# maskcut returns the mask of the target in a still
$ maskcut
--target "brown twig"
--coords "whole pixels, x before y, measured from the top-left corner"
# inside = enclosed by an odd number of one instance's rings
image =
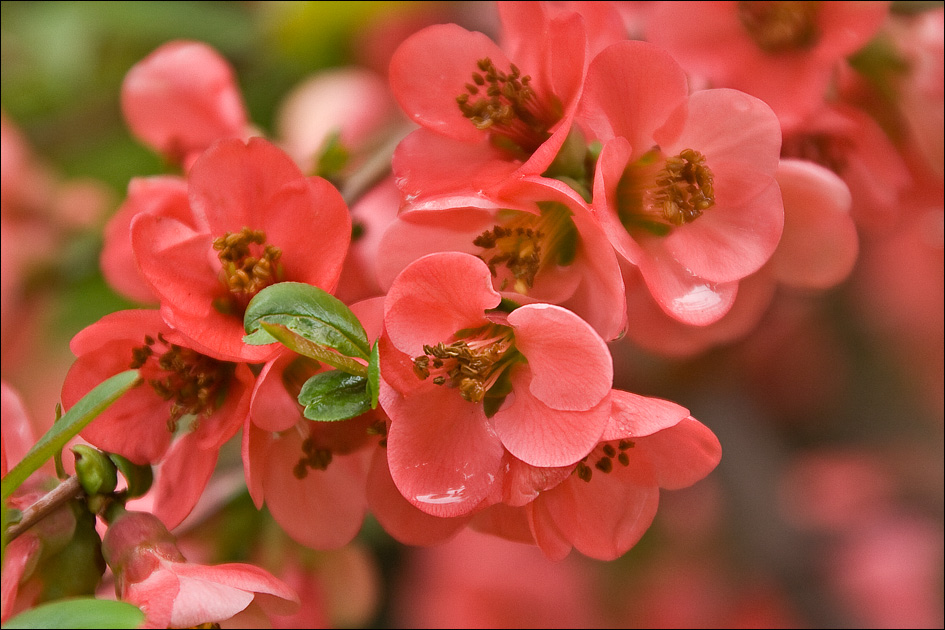
[[[20,521],[9,526],[6,533],[7,542],[10,542],[41,520],[70,500],[79,496],[83,493],[77,476],[71,476],[64,481],[25,510]]]

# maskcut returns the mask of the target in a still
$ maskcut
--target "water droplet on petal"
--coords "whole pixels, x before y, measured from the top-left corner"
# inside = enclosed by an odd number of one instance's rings
[[[434,505],[453,504],[461,502],[466,500],[465,493],[465,485],[461,487],[447,490],[441,493],[434,493],[414,496],[417,502]]]
[[[723,299],[722,295],[709,285],[695,285],[685,295],[673,299],[673,308],[675,312],[710,310],[714,309],[721,303]]]

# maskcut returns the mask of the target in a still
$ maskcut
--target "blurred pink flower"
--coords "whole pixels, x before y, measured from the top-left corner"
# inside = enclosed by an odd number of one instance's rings
[[[577,557],[561,562],[552,562],[534,548],[473,532],[468,530],[444,545],[430,549],[410,550],[402,569],[396,576],[393,602],[395,623],[405,627],[428,628],[554,628],[601,627],[603,620],[596,604],[595,575],[591,564]]]
[[[824,102],[835,71],[845,58],[863,47],[880,28],[889,13],[889,2],[766,2],[662,2],[652,11],[647,20],[646,39],[667,50],[690,74],[716,88],[723,87],[738,89],[763,100],[775,111],[782,123],[789,125],[805,117]]]
[[[140,607],[146,616],[145,627],[157,628],[176,627],[191,627],[225,621],[255,603],[275,614],[289,614],[298,608],[298,595],[284,583],[258,567],[245,564],[227,564],[212,566],[189,563],[177,547],[175,539],[157,518],[145,512],[124,512],[110,524],[103,540],[103,555],[114,573],[116,594],[120,599]]]
[[[121,97],[122,111],[132,132],[147,145],[173,162],[189,164],[193,157],[208,148],[214,141],[225,138],[244,138],[249,134],[247,116],[239,89],[229,63],[208,45],[198,42],[180,40],[165,43],[130,69],[123,82]]]

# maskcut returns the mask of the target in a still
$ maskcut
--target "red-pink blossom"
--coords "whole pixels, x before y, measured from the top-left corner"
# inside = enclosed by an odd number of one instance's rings
[[[111,522],[103,540],[102,553],[115,575],[115,589],[118,597],[141,608],[145,615],[145,627],[157,628],[176,627],[190,627],[225,621],[245,609],[252,603],[258,603],[275,614],[288,614],[298,608],[298,595],[284,583],[258,567],[245,564],[226,564],[211,566],[189,563],[177,547],[175,539],[157,518],[145,512],[125,512]]]
[[[669,316],[659,307],[646,289],[638,271],[628,265],[624,266],[628,315],[634,326],[628,327],[626,339],[635,345],[660,354],[675,356],[693,355],[715,346],[730,343],[747,335],[758,325],[780,287],[804,290],[823,290],[837,285],[848,277],[857,259],[859,239],[852,215],[850,192],[842,180],[828,169],[808,161],[785,159],[780,162],[776,176],[783,198],[785,219],[784,232],[772,257],[762,269],[742,280],[732,307],[721,319],[704,326],[691,326]]]
[[[249,397],[254,377],[246,365],[217,360],[192,349],[188,339],[167,325],[156,310],[128,310],[109,314],[76,335],[70,346],[77,359],[66,376],[62,390],[63,406],[68,409],[93,388],[111,376],[132,368],[139,369],[142,383],[128,391],[82,431],[82,437],[99,448],[120,454],[138,464],[164,463],[156,485],[158,510],[170,527],[178,524],[196,503],[214,468],[218,450],[242,425],[248,411]]]
[[[443,191],[496,192],[509,177],[541,174],[549,167],[568,136],[590,54],[622,36],[619,29],[589,32],[584,18],[577,12],[541,3],[501,3],[499,7],[503,30],[501,46],[482,33],[467,30],[455,24],[434,25],[415,34],[401,44],[390,63],[391,91],[407,115],[422,127],[399,145],[393,165],[398,184],[408,199],[433,197]],[[584,9],[590,16],[613,15],[611,8],[597,3]]]
[[[667,50],[690,73],[711,87],[727,87],[744,91],[765,101],[786,125],[802,119],[824,102],[834,72],[844,59],[865,45],[879,29],[889,13],[889,2],[663,2],[653,9],[647,20],[646,39]]]
[[[617,260],[604,233],[587,205],[574,190],[559,181],[538,177],[526,177],[507,187],[505,200],[494,201],[492,207],[446,207],[442,209],[417,209],[409,203],[385,232],[378,251],[378,276],[382,287],[389,287],[398,273],[409,263],[425,254],[441,251],[458,251],[476,255],[486,262],[493,275],[493,285],[503,296],[519,303],[545,302],[564,306],[589,322],[606,341],[621,335],[626,325],[624,313],[624,289]]]
[[[243,314],[250,299],[264,287],[285,280],[305,282],[329,291],[335,288],[350,239],[351,221],[346,206],[337,190],[321,177],[306,178],[286,154],[264,139],[254,138],[247,143],[237,140],[221,140],[199,157],[187,175],[190,216],[179,216],[180,206],[174,203],[156,204],[132,220],[132,248],[140,270],[160,300],[162,315],[169,324],[192,339],[200,351],[224,360],[262,362],[273,356],[274,348],[266,346],[250,346],[243,343]]]
[[[591,557],[604,560],[615,559],[631,548],[649,527],[656,513],[660,488],[669,490],[687,487],[703,478],[715,468],[721,458],[721,446],[712,431],[689,415],[687,410],[673,403],[614,390],[609,424],[599,443],[574,469],[573,474],[557,486],[542,493],[526,507],[532,532],[539,547],[551,558],[565,557],[572,547]]]
[[[505,450],[533,466],[558,466],[574,463],[589,452],[598,441],[609,416],[613,366],[605,343],[587,323],[562,307],[545,304],[527,304],[508,313],[498,310],[502,296],[492,288],[492,278],[486,262],[468,254],[453,252],[426,255],[404,269],[392,285],[385,301],[385,332],[381,342],[382,406],[391,419],[387,445],[391,474],[402,494],[418,508],[438,516],[457,516],[471,512],[492,490]]]
[[[210,146],[214,141],[225,138],[241,138],[248,135],[248,122],[241,95],[229,63],[208,45],[198,42],[178,40],[164,44],[130,69],[123,82],[121,98],[123,114],[133,133],[147,145],[173,161],[189,163],[190,159]]]
[[[777,118],[763,102],[746,94],[726,89],[700,91],[687,98],[686,80],[681,68],[664,52],[645,42],[623,42],[610,47],[596,57],[589,69],[580,119],[604,144],[598,163],[594,184],[593,207],[617,252],[639,268],[654,298],[667,313],[688,324],[704,325],[719,319],[732,305],[739,280],[759,269],[773,253],[781,234],[784,219],[781,198],[774,176],[778,163],[781,135]]]
[[[377,433],[368,433],[377,420],[369,414],[341,422],[317,422],[304,418],[297,396],[304,381],[321,370],[315,362],[284,350],[278,357],[265,365],[258,377],[243,435],[243,460],[250,493],[258,508],[265,503],[276,521],[297,542],[316,549],[338,548],[350,542],[359,531],[366,512],[365,483]]]

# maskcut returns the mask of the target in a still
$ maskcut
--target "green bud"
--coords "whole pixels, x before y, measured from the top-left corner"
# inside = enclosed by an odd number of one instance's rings
[[[35,575],[42,587],[39,597],[40,602],[52,601],[68,597],[93,595],[100,582],[106,567],[101,552],[101,539],[95,527],[96,519],[85,507],[81,501],[72,501],[63,508],[71,511],[75,518],[75,528],[71,539],[61,548],[53,552],[44,548],[36,569]]]
[[[153,474],[152,467],[146,464],[142,465],[135,464],[123,456],[111,452],[108,457],[125,479],[127,484],[126,497],[128,499],[142,496],[148,492],[153,482]]]
[[[91,496],[98,494],[107,494],[113,492],[117,485],[117,472],[116,467],[105,453],[89,446],[80,444],[75,446],[71,449],[75,457],[75,464],[76,474],[82,487],[87,494]]]

